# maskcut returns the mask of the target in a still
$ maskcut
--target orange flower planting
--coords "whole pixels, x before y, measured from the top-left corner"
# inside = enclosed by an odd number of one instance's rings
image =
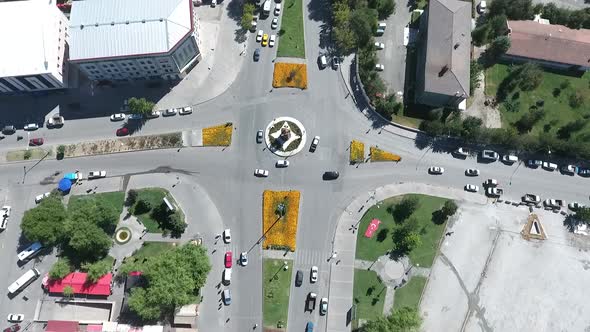
[[[299,191],[274,191],[266,190],[263,194],[263,234],[265,238],[262,246],[266,249],[273,247],[287,247],[293,252],[296,247],[296,239],[300,193]],[[280,205],[284,206],[281,213]]]
[[[203,146],[230,146],[231,142],[233,130],[233,124],[228,122],[228,123],[221,125],[206,128],[202,129],[202,138]]]
[[[364,162],[364,152],[365,147],[364,143],[360,142],[361,141],[352,140],[350,146],[350,163],[359,163]]]
[[[394,161],[398,162],[402,160],[401,156],[388,152],[372,146],[371,148],[370,146],[370,157],[371,162],[386,161]]]
[[[306,64],[288,63],[275,63],[274,69],[273,80],[273,87],[277,88],[284,87],[291,87],[303,89],[307,89],[307,71]]]

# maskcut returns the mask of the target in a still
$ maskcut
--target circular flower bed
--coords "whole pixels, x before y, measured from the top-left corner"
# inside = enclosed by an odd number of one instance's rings
[[[306,134],[305,129],[301,123],[296,119],[289,117],[280,117],[275,119],[270,123],[268,125],[265,132],[265,141],[270,150],[277,155],[284,157],[287,157],[295,154],[301,151],[306,141]]]
[[[122,227],[122,228],[117,229],[115,235],[115,242],[119,244],[124,244],[130,241],[132,234],[130,229],[126,227]]]

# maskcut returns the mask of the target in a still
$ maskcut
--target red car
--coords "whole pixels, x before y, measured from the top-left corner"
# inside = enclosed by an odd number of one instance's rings
[[[9,327],[4,329],[3,332],[15,332],[20,330],[20,326],[19,324],[15,324]]]
[[[225,267],[227,268],[231,268],[232,266],[232,253],[233,252],[229,251],[225,253]]]
[[[29,145],[32,146],[38,146],[43,145],[44,141],[44,139],[42,138],[34,138],[29,140]]]
[[[129,134],[129,132],[128,128],[125,127],[117,129],[116,134],[118,136],[125,136]]]

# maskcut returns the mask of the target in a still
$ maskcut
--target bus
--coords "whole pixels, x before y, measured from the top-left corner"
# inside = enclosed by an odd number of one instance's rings
[[[17,254],[18,259],[21,263],[31,258],[39,252],[42,248],[42,247],[41,243],[37,242],[36,242],[32,244],[27,248],[21,252]]]
[[[27,286],[35,280],[40,276],[40,272],[35,268],[33,268],[28,271],[8,287],[8,290],[9,294],[13,294],[21,290]]]

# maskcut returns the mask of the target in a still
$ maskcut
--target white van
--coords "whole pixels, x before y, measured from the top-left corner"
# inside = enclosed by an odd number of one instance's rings
[[[325,68],[327,65],[327,60],[325,55],[321,55],[318,60],[320,65],[321,69]]]
[[[28,271],[8,287],[8,292],[9,294],[13,294],[26,287],[40,276],[40,272],[36,269],[34,268]]]
[[[21,252],[17,254],[18,259],[21,263],[31,258],[36,254],[42,249],[42,246],[40,242],[36,242],[32,244],[27,248]]]
[[[230,268],[226,268],[223,272],[223,277],[222,281],[224,285],[228,285],[231,283],[231,279],[232,269]]]

